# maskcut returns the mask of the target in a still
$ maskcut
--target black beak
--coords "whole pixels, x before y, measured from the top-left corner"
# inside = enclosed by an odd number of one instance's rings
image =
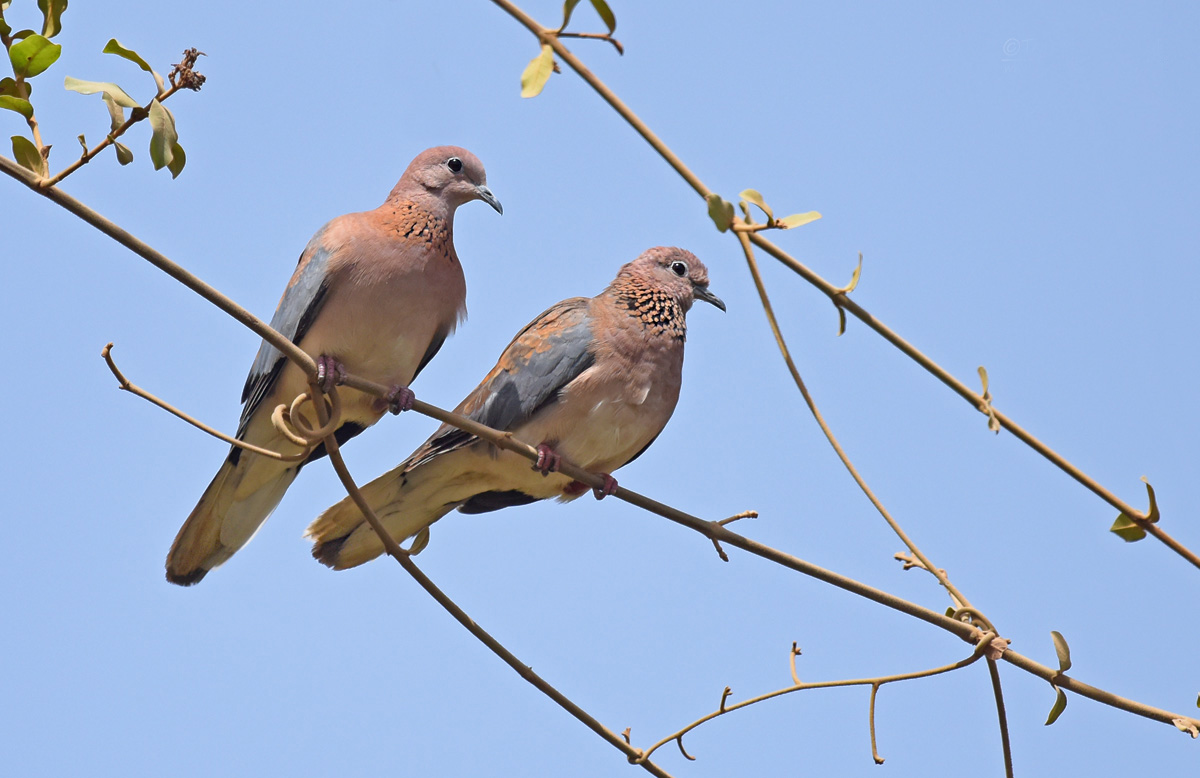
[[[479,198],[495,209],[498,213],[503,214],[502,206],[500,202],[486,185],[481,185],[476,186],[476,193]]]
[[[704,301],[710,303],[724,312],[727,310],[724,302],[718,297],[710,291],[707,285],[702,286],[698,285],[693,287],[693,295],[695,299]]]

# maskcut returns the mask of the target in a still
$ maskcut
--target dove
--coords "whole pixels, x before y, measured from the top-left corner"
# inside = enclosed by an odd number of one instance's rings
[[[319,386],[327,392],[349,373],[392,388],[386,400],[343,387],[341,423],[335,434],[340,444],[378,421],[387,410],[396,413],[410,408],[415,397],[409,386],[465,316],[465,277],[453,244],[453,217],[458,206],[480,199],[502,214],[501,204],[487,186],[484,166],[471,152],[455,146],[440,146],[421,152],[409,165],[383,204],[374,210],[340,216],[320,228],[304,250],[270,324],[317,361]],[[300,462],[282,462],[234,446],[176,536],[166,560],[166,580],[185,586],[197,583],[246,544],[274,510],[304,465],[326,454],[322,443]],[[236,436],[241,441],[288,455],[299,455],[303,450],[280,434],[270,419],[275,407],[308,390],[308,376],[264,340],[253,363],[242,394],[243,409]]]
[[[594,490],[598,500],[615,491],[617,483],[610,473],[638,458],[663,430],[675,409],[681,386],[687,313],[696,299],[725,310],[725,304],[709,290],[707,267],[691,253],[680,248],[656,247],[621,268],[614,281],[596,297],[567,299],[545,311],[517,334],[479,386],[454,411],[537,446],[538,461],[532,468],[525,458],[446,424],[399,466],[361,487],[362,493],[389,533],[398,541],[415,535],[454,509],[471,515],[556,497],[569,502],[589,488],[556,471],[564,459],[604,478],[604,488]],[[357,566],[380,555],[385,548],[349,496],[322,513],[307,529],[315,559],[336,570]]]

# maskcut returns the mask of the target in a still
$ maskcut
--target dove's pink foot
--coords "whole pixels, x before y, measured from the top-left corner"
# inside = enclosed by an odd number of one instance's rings
[[[393,385],[386,397],[381,402],[385,403],[388,410],[393,414],[398,414],[412,409],[415,399],[415,393],[406,386]]]
[[[347,374],[345,366],[335,358],[327,355],[322,355],[317,358],[317,382],[320,389],[328,394],[335,386],[342,384]]]
[[[557,471],[560,465],[561,457],[551,446],[546,443],[542,443],[537,446],[538,457],[533,469],[540,471],[544,476]]]
[[[605,473],[598,474],[604,479],[604,486],[601,488],[593,488],[593,494],[597,500],[601,500],[605,497],[613,494],[618,486],[618,482],[611,474]]]

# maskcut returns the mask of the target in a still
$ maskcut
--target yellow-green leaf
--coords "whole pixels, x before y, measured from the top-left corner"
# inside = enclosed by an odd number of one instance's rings
[[[592,5],[607,27],[610,35],[615,32],[616,23],[615,16],[605,0],[591,0]]]
[[[1125,513],[1120,513],[1109,530],[1127,542],[1134,542],[1142,540],[1146,535],[1145,531]]]
[[[49,41],[46,37],[36,34],[31,34],[21,41],[13,45],[9,51],[10,58],[15,76],[31,78],[43,72],[53,64],[60,56],[62,47]]]
[[[778,225],[784,229],[789,229],[801,226],[822,218],[821,213],[814,211],[790,215],[779,220]]]
[[[1046,726],[1053,724],[1059,717],[1065,709],[1067,705],[1067,699],[1065,694],[1062,689],[1055,687],[1057,694],[1056,700],[1045,723]]]
[[[44,17],[43,35],[48,38],[52,38],[61,31],[61,17],[68,4],[68,0],[38,0],[38,6]]]
[[[77,138],[85,154],[89,151],[87,144],[86,139],[84,134],[79,134]]]
[[[858,263],[852,274],[852,277],[849,283],[840,290],[844,293],[849,293],[855,290],[860,279],[863,260],[862,252],[859,252],[858,257]]]
[[[155,170],[170,166],[173,159],[174,148],[177,144],[178,137],[175,128],[173,115],[155,98],[151,102],[149,110],[149,119],[152,129],[152,136],[150,144],[150,154]]]
[[[554,66],[553,49],[547,44],[543,44],[540,53],[530,61],[521,76],[521,97],[528,98],[537,96],[543,89],[549,78]]]
[[[565,0],[563,7],[563,22],[559,29],[560,32],[565,29],[569,22],[572,14],[576,6],[579,4],[580,0]]]
[[[113,144],[119,164],[123,166],[127,165],[133,161],[133,154],[126,146],[118,142],[114,142]]]
[[[110,132],[115,132],[125,121],[123,109],[114,101],[110,95],[106,93],[102,93],[102,98],[107,108],[110,115]]]
[[[39,176],[45,177],[47,173],[46,162],[33,142],[22,136],[18,135],[11,138],[14,159],[23,167]]]
[[[765,214],[767,218],[767,223],[770,224],[774,222],[773,214],[771,210],[766,204],[762,196],[757,190],[751,189],[745,189],[739,195],[739,197],[753,204],[762,210]]]
[[[1146,485],[1148,494],[1149,506],[1147,513],[1146,521],[1153,523],[1157,523],[1160,517],[1159,510],[1156,500],[1155,492],[1145,476],[1140,478]]]
[[[186,162],[186,156],[182,147],[177,141],[172,148],[172,158],[167,166],[172,175],[173,179],[177,177],[183,169]]]
[[[1064,637],[1057,631],[1052,631],[1051,635],[1058,660],[1060,672],[1065,672],[1069,670],[1072,664],[1070,656],[1070,649]]]
[[[734,217],[734,209],[733,204],[721,198],[716,192],[708,195],[706,199],[708,204],[708,213],[718,230],[723,233],[729,229]]]
[[[1135,542],[1144,538],[1146,534],[1145,530],[1127,514],[1122,511],[1109,529],[1127,542]],[[1144,475],[1141,479],[1146,485],[1149,503],[1147,514],[1144,520],[1150,523],[1155,523],[1160,519],[1160,514],[1153,488]]]
[[[32,105],[26,100],[16,97],[5,95],[0,95],[0,108],[14,111],[21,114],[27,119],[32,117],[33,113]]]
[[[135,63],[145,71],[152,75],[160,92],[164,91],[164,83],[162,77],[154,71],[144,59],[136,52],[123,46],[114,38],[109,40],[102,51],[105,53],[113,54]]]
[[[96,82],[77,79],[69,76],[64,79],[64,87],[68,90],[87,95],[98,93],[102,93],[110,97],[116,104],[128,108],[138,107],[139,103],[116,84],[107,82]]]

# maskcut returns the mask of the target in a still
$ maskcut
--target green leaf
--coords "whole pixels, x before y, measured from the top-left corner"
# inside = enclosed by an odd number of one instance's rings
[[[33,113],[32,105],[26,100],[16,97],[4,95],[0,95],[0,108],[11,110],[21,114],[27,119],[32,117]]]
[[[1109,529],[1127,542],[1135,542],[1144,538],[1146,534],[1145,530],[1127,514],[1122,511]],[[1155,492],[1144,475],[1141,479],[1146,485],[1148,494],[1149,506],[1145,520],[1150,523],[1157,523],[1160,517],[1159,509],[1157,505]]]
[[[20,97],[15,80],[12,78],[6,78],[0,79],[0,95],[5,95],[15,97]],[[32,84],[26,82],[24,85],[26,93],[25,100],[32,96]]]
[[[767,223],[770,224],[774,222],[773,214],[770,208],[766,204],[762,196],[757,190],[751,189],[745,189],[739,195],[739,197],[755,205],[763,211],[767,217]]]
[[[1127,542],[1136,542],[1142,540],[1146,535],[1145,531],[1139,526],[1125,513],[1121,513],[1110,528],[1110,531],[1117,535]]]
[[[610,35],[615,32],[616,22],[615,17],[605,0],[591,0],[592,5],[607,27]]]
[[[521,76],[521,97],[528,98],[537,96],[543,89],[549,78],[554,66],[553,49],[547,44],[543,44],[540,52],[527,66]]]
[[[177,141],[172,147],[172,158],[167,166],[172,175],[173,179],[177,177],[183,169],[186,162],[186,156],[182,147]]]
[[[14,159],[23,167],[39,176],[45,177],[47,173],[47,168],[45,160],[32,142],[23,136],[18,135],[11,138]]]
[[[79,134],[77,138],[85,154],[89,151],[85,136],[84,134]]]
[[[51,38],[61,32],[61,17],[67,6],[69,0],[38,0],[38,6],[44,17],[44,24],[42,33],[46,38]]]
[[[1057,631],[1052,631],[1051,636],[1057,656],[1059,665],[1059,671],[1064,672],[1068,671],[1072,665],[1070,657],[1070,649],[1064,637]]]
[[[11,35],[12,39],[17,40],[22,40],[36,33],[31,29],[23,29]]]
[[[115,132],[125,121],[123,109],[118,105],[108,93],[102,93],[102,97],[110,115],[110,132]]]
[[[945,614],[948,617],[953,617],[956,611],[954,607],[947,607]]]
[[[814,211],[790,215],[779,220],[779,226],[784,229],[789,229],[801,226],[822,218],[821,213]]]
[[[128,108],[137,108],[140,104],[116,84],[107,82],[97,82],[82,80],[67,76],[64,80],[64,87],[68,90],[87,95],[98,93],[102,93],[110,97],[116,104]]]
[[[113,54],[133,62],[153,76],[160,92],[164,91],[164,83],[162,77],[154,71],[144,59],[134,51],[123,46],[114,38],[109,40],[102,51],[105,53]]]
[[[563,22],[559,29],[560,32],[565,29],[575,8],[581,0],[565,0],[563,7]]]
[[[1,16],[0,18],[0,34],[7,35],[11,32],[11,28]],[[0,12],[7,8],[8,3],[0,3]]]
[[[156,98],[150,102],[149,119],[152,129],[152,135],[149,151],[155,170],[170,166],[173,159],[174,148],[177,144],[178,137],[175,129],[173,116]]]
[[[1045,723],[1046,726],[1053,724],[1059,717],[1065,709],[1067,704],[1067,699],[1065,694],[1060,688],[1055,687],[1057,694],[1056,700]]]
[[[43,72],[57,60],[61,53],[61,46],[53,43],[43,36],[36,34],[31,34],[19,43],[13,45],[9,51],[10,57],[15,75],[31,78]]]
[[[718,230],[723,233],[729,229],[734,217],[734,209],[733,204],[721,198],[717,193],[712,193],[706,197],[708,205],[708,213]]]
[[[118,161],[121,166],[128,165],[134,159],[132,152],[123,144],[114,141],[113,146],[115,150]]]

